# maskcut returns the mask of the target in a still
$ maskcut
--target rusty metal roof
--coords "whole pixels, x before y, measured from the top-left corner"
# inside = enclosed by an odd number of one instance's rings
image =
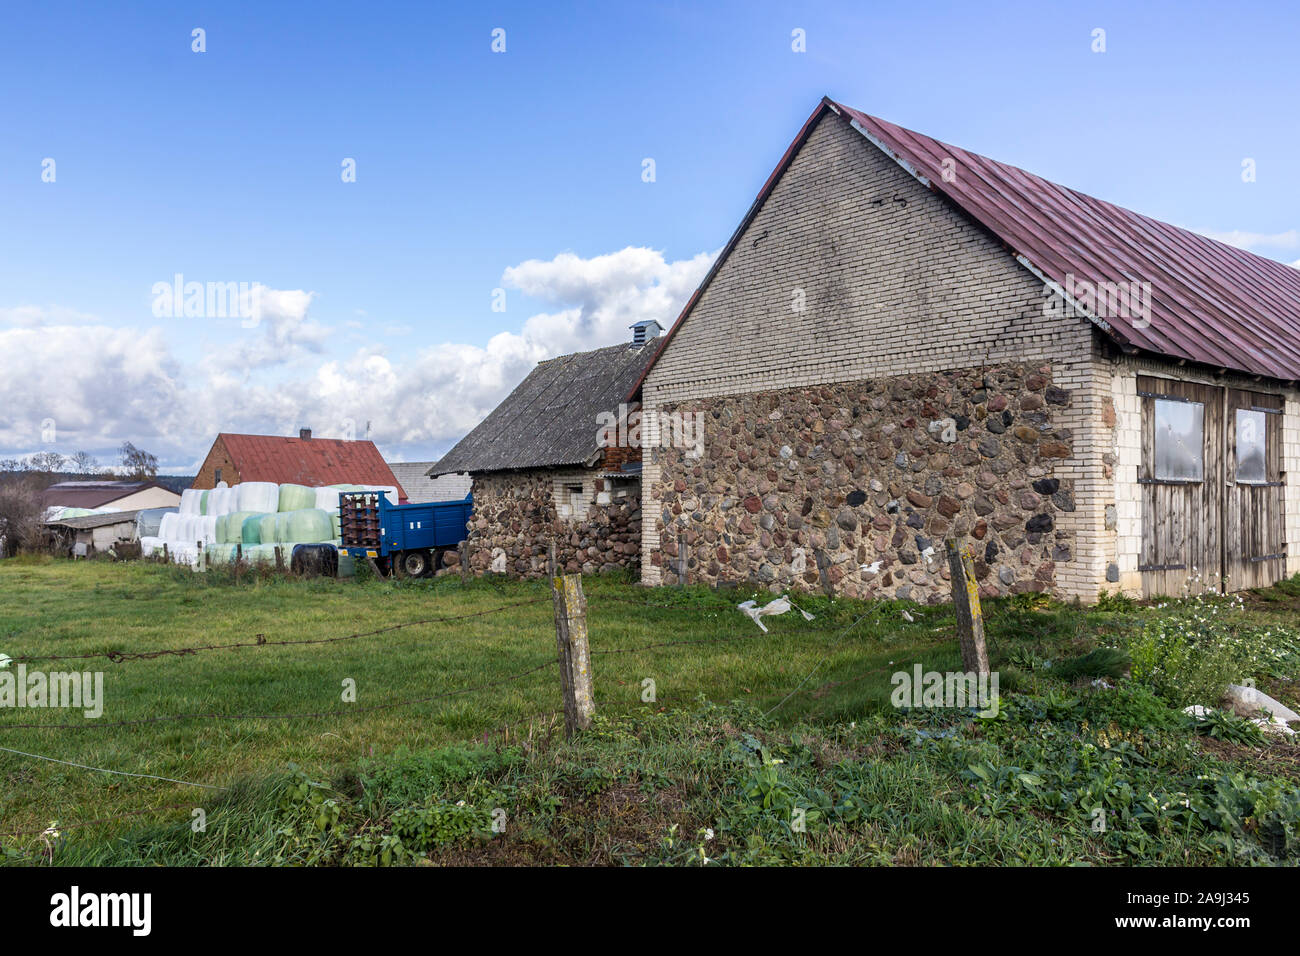
[[[1300,379],[1300,269],[1245,251],[1056,184],[1028,172],[945,143],[828,100],[827,104],[930,189],[944,196],[994,235],[1033,272],[1064,287],[1068,275],[1090,282],[1150,282],[1151,290],[1150,325],[1130,316],[1103,314],[1089,317],[1119,343],[1159,355],[1286,380]],[[947,182],[943,174],[946,159],[954,160]]]
[[[851,125],[926,187],[945,198],[999,241],[1038,277],[1063,289],[1069,276],[1088,282],[1150,282],[1150,325],[1137,318],[1093,310],[1087,317],[1121,346],[1162,356],[1289,381],[1300,379],[1300,269],[1242,250],[1056,184],[1028,172],[925,136],[825,98],[801,129],[710,270],[656,350],[655,360],[668,346],[688,314],[817,122],[830,113]],[[654,362],[650,362],[628,394],[636,395]],[[945,181],[945,160],[951,159],[952,175]]]
[[[254,481],[321,486],[335,484],[360,484],[398,487],[399,498],[405,499],[405,492],[373,442],[366,440],[327,439],[221,433],[218,438],[224,445],[242,482]]]

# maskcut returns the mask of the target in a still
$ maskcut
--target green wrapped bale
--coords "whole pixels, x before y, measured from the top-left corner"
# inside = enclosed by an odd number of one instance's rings
[[[316,508],[316,488],[293,484],[283,484],[279,486],[278,512],[285,513]]]
[[[222,526],[218,527],[217,532],[219,541],[232,544],[243,543],[243,526],[246,519],[253,516],[262,517],[260,512],[238,511],[225,516],[224,534]]]
[[[206,516],[208,512],[209,490],[202,490],[200,498],[200,506],[199,513]]]
[[[243,520],[241,527],[241,540],[245,546],[262,544],[261,525],[264,514],[253,514]]]
[[[259,520],[259,543],[273,543],[277,541],[278,513],[268,513],[261,516]]]
[[[329,541],[335,537],[329,513],[321,509],[310,508],[281,513],[277,522],[276,541],[284,543],[313,543]]]

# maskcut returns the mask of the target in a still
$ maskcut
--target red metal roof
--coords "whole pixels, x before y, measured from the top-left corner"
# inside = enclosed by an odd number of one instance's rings
[[[60,482],[50,485],[42,492],[41,503],[44,508],[55,506],[86,508],[96,508],[106,506],[117,500],[151,488],[169,489],[154,481],[99,481],[88,480]]]
[[[764,200],[816,121],[828,111],[848,122],[929,189],[941,195],[982,226],[1040,278],[1065,288],[1068,276],[1088,282],[1150,282],[1149,326],[1136,317],[1095,310],[1088,318],[1122,346],[1160,355],[1285,380],[1300,380],[1300,269],[1242,250],[1056,184],[1028,172],[925,136],[825,98],[767,181],[744,221],[659,347],[656,357],[666,348],[699,295]],[[944,160],[953,159],[951,182],[944,181]]]
[[[372,441],[254,435],[221,433],[218,437],[223,443],[242,481],[257,481],[318,486],[333,484],[364,484],[398,487],[401,500],[406,498],[405,492]]]

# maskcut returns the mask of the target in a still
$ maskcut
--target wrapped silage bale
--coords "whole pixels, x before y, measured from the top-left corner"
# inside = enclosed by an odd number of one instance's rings
[[[316,508],[316,488],[295,484],[281,484],[279,488],[278,504],[276,508],[267,510],[276,510],[283,513]]]
[[[217,516],[205,515],[201,517],[202,532],[201,537],[205,544],[210,543],[216,540],[215,528],[217,520]]]
[[[270,482],[242,482],[234,486],[233,490],[235,494],[235,510],[263,513],[278,511],[279,486]]]
[[[281,513],[277,522],[276,541],[283,543],[315,543],[329,541],[334,537],[329,514],[321,509],[309,508]]]
[[[330,514],[332,528],[333,538],[337,539],[341,539],[341,520],[339,512],[335,511]]]
[[[276,532],[278,517],[278,513],[269,513],[261,516],[259,520],[259,543],[270,543],[276,541]]]
[[[243,511],[238,511],[227,514],[224,526],[218,525],[218,539],[223,543],[242,543],[242,531],[244,521],[255,513]],[[257,518],[261,517],[261,513],[257,513]]]
[[[244,545],[243,550],[244,560],[253,565],[269,565],[275,563],[276,544],[262,544]]]
[[[161,517],[156,536],[163,540],[168,541],[175,540],[178,536],[178,525],[180,518],[178,511],[169,511]]]
[[[337,514],[339,507],[339,488],[331,486],[322,486],[314,489],[316,499],[313,507]]]
[[[141,547],[141,553],[142,557],[149,557],[160,551],[162,547],[162,539],[156,536],[141,536],[139,539]]]
[[[265,515],[258,513],[245,518],[241,526],[241,538],[244,546],[262,544],[261,531],[261,523]]]
[[[184,489],[181,494],[181,498],[179,508],[180,513],[184,515],[195,514],[198,510],[198,500],[200,496],[200,492],[194,489]]]
[[[199,513],[202,515],[208,515],[208,503],[210,492],[209,490],[203,490],[200,495]]]

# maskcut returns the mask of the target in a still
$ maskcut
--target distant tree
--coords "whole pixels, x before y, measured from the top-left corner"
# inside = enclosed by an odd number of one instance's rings
[[[130,441],[124,442],[119,451],[121,463],[123,467],[122,474],[126,476],[137,480],[154,478],[157,474],[158,462],[156,456],[134,446]]]
[[[97,473],[99,469],[97,459],[86,451],[78,451],[70,459],[72,469],[79,474],[90,474]]]
[[[68,459],[60,453],[49,451],[43,451],[31,455],[28,460],[30,470],[50,473],[60,471]]]
[[[7,557],[14,555],[20,550],[36,550],[48,543],[48,535],[42,520],[39,485],[40,479],[33,475],[29,474],[24,476],[11,478],[0,485],[0,555]]]
[[[0,460],[0,472],[10,473],[25,470],[25,463],[17,459],[10,458]]]

